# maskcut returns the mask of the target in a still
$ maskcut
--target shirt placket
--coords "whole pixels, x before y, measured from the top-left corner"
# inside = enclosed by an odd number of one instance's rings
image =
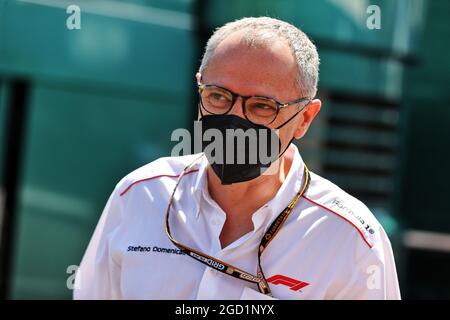
[[[265,206],[255,213],[253,219],[254,227],[254,231],[243,236],[225,248],[221,248],[219,236],[225,222],[225,213],[212,202],[206,203],[203,208],[208,211],[206,221],[209,227],[212,242],[210,255],[222,261],[228,262],[230,256],[240,255],[238,251],[247,249],[242,246],[252,246],[256,244],[252,242],[260,239],[250,239],[257,235],[261,235],[264,228],[264,223],[268,221],[267,216],[271,213],[270,209]],[[207,267],[202,276],[198,290],[197,299],[218,299],[222,298],[224,293],[231,295],[238,299],[240,295],[241,286],[230,286],[229,276],[212,268]],[[252,262],[243,269],[252,273],[256,266],[257,260],[256,250],[254,255],[241,258]],[[241,282],[242,286],[252,286],[248,283],[243,280],[237,280]]]

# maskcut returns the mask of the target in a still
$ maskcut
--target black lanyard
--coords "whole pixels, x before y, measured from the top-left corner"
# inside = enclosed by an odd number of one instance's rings
[[[171,242],[176,246],[184,253],[190,257],[216,270],[240,279],[257,284],[260,292],[267,295],[272,296],[271,291],[261,267],[261,255],[270,242],[274,239],[277,234],[289,216],[297,202],[307,189],[309,185],[310,179],[309,171],[304,164],[304,173],[305,179],[302,187],[290,204],[284,209],[272,223],[262,238],[259,246],[258,255],[257,275],[256,276],[239,268],[232,266],[220,260],[182,244],[177,241],[171,236],[169,224],[169,215],[172,205],[175,193],[179,185],[181,180],[186,173],[203,155],[202,155],[185,168],[179,177],[176,184],[170,199],[166,214],[165,225],[166,232]]]

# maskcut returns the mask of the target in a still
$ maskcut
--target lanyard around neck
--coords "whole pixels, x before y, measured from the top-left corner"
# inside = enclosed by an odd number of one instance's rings
[[[238,268],[204,253],[198,251],[175,240],[171,235],[169,223],[169,215],[173,202],[175,193],[182,179],[186,173],[203,155],[196,159],[183,170],[177,181],[171,196],[166,213],[165,224],[166,233],[171,242],[176,246],[184,253],[190,257],[216,270],[240,279],[257,284],[260,292],[267,295],[272,296],[270,288],[262,270],[260,257],[268,245],[275,237],[289,216],[299,199],[306,191],[309,185],[310,179],[309,169],[304,164],[304,182],[300,190],[286,208],[280,213],[267,230],[261,240],[258,250],[257,276]]]

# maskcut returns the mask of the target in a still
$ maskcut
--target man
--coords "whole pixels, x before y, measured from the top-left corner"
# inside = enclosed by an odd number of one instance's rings
[[[218,29],[209,40],[197,77],[199,92],[199,118],[205,132],[210,129],[216,133],[260,131],[264,133],[243,149],[236,146],[236,139],[226,140],[222,151],[218,146],[215,153],[223,153],[218,161],[203,137],[203,153],[185,156],[161,158],[129,174],[118,183],[105,208],[77,273],[78,288],[73,295],[78,299],[400,299],[400,294],[391,246],[384,230],[365,205],[330,182],[308,170],[292,140],[302,138],[322,106],[320,100],[314,99],[317,90],[319,58],[315,47],[305,34],[290,24],[275,19],[260,17],[237,20]],[[256,150],[248,151],[254,145],[271,152],[270,160],[264,162]],[[243,155],[245,161],[232,161]]]

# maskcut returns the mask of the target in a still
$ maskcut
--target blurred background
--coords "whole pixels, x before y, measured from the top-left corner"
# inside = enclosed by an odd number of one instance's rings
[[[321,59],[319,96],[323,101],[322,111],[305,138],[298,143],[301,154],[312,170],[337,184],[366,203],[386,229],[394,249],[403,299],[450,299],[450,293],[450,185],[450,61],[447,54],[450,49],[450,0],[121,0],[98,1],[30,0],[0,0],[0,297],[10,299],[70,299],[72,294],[67,285],[73,278],[73,266],[78,265],[109,195],[118,181],[129,172],[159,157],[169,155],[175,143],[170,140],[172,130],[183,127],[190,129],[196,112],[197,99],[194,75],[206,41],[216,27],[240,17],[266,15],[288,21],[305,31],[317,45]],[[381,29],[369,29],[366,22],[372,14],[367,12],[369,5],[378,5],[381,15]],[[70,4],[80,7],[81,28],[70,30],[66,23],[72,12],[66,10]]]

